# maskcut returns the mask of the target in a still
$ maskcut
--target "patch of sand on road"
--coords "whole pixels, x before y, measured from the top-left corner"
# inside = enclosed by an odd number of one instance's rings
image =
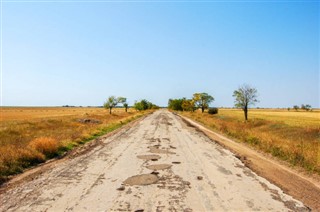
[[[151,153],[162,154],[175,154],[175,153],[170,151],[166,149],[160,149],[160,148],[156,146],[152,146],[150,147],[149,148]]]
[[[153,154],[154,155],[138,155],[137,158],[145,160],[157,160],[161,158],[161,156]]]
[[[162,170],[166,169],[171,168],[172,165],[168,164],[155,164],[153,165],[148,165],[147,168],[153,170]]]
[[[159,179],[157,176],[158,175],[150,174],[140,174],[142,175],[137,175],[127,178],[123,183],[126,185],[148,185],[156,183]]]

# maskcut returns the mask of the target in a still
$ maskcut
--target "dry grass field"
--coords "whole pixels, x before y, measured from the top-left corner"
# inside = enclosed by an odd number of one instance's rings
[[[130,121],[135,119],[151,111],[139,112],[129,109],[127,114],[122,108],[117,109],[113,109],[113,114],[109,115],[108,111],[103,108],[75,108],[71,107],[67,108],[57,107],[56,108],[50,107],[5,107],[0,109],[0,183],[6,180],[7,176],[21,172],[25,168],[45,161],[53,157],[60,155],[78,145],[86,142],[115,129]]]
[[[195,112],[182,112],[182,115],[186,116],[195,120],[214,130],[221,132],[238,141],[246,143],[254,148],[258,149],[271,154],[296,166],[300,166],[311,172],[320,174],[320,110],[311,111],[311,112],[279,110],[273,109],[255,109],[249,110],[249,122],[244,122],[243,110],[233,109],[219,109],[219,113],[215,115],[211,115],[207,113]]]

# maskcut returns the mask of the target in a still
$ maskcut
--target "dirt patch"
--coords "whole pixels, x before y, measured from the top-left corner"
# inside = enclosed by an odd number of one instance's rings
[[[164,154],[175,154],[175,153],[165,149],[159,149],[158,147],[152,146],[153,147],[149,147],[151,153]]]
[[[78,119],[77,121],[81,123],[90,124],[100,124],[103,123],[99,120],[95,119]]]
[[[151,165],[147,166],[148,169],[155,170],[162,170],[170,168],[172,165],[168,164],[154,164],[156,165]]]
[[[157,160],[161,158],[161,156],[153,154],[154,155],[138,155],[137,158],[147,160],[154,160],[152,161]]]
[[[159,178],[158,179],[157,175],[151,174],[143,174],[141,175],[137,175],[127,178],[123,183],[127,185],[148,185],[153,184],[157,182],[158,182]]]

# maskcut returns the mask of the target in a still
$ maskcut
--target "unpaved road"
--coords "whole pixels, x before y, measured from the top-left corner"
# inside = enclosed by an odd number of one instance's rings
[[[0,195],[0,211],[144,211],[250,211],[257,210],[268,211],[308,210],[302,203],[285,194],[279,188],[258,176],[248,168],[228,150],[224,149],[196,129],[187,125],[177,116],[165,110],[159,110],[129,128],[124,128],[117,133],[104,139],[101,144],[76,157],[63,160],[40,173],[32,180],[8,189]]]

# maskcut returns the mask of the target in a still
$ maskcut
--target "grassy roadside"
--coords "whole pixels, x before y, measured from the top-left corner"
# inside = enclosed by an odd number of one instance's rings
[[[28,108],[9,108],[6,110],[2,110],[0,126],[0,184],[8,179],[10,175],[21,173],[24,169],[46,161],[47,160],[59,156],[76,147],[117,129],[124,125],[145,115],[153,111],[149,111],[137,112],[132,110],[127,113],[122,109],[115,109],[113,114],[108,114],[106,110],[99,108],[92,109],[74,108],[70,109],[60,108],[33,108],[33,111]],[[15,116],[12,114],[18,114]]]
[[[233,110],[221,109],[217,115],[211,115],[207,113],[191,112],[180,112],[180,114],[196,121],[215,131],[222,133],[236,140],[236,141],[245,143],[256,149],[266,152],[280,159],[288,162],[294,166],[299,166],[312,173],[320,174],[320,127],[318,122],[314,122],[314,119],[319,119],[319,113],[314,113],[312,117],[303,117],[301,112],[296,119],[293,118],[294,114],[289,112],[281,111],[277,114],[273,111],[270,117],[267,110],[253,112],[251,118],[247,123],[243,121],[243,115],[240,110]]]

